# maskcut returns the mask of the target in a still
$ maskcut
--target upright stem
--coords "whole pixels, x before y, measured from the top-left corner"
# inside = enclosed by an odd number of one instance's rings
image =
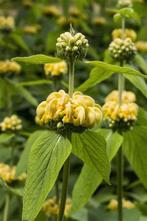
[[[71,97],[72,97],[74,90],[74,61],[73,63],[72,61],[68,63],[69,75],[69,92],[68,92],[70,96]]]
[[[66,201],[67,192],[68,188],[68,181],[70,169],[70,159],[69,156],[65,163],[63,169],[63,184],[62,193],[60,207],[58,219],[58,221],[63,221],[64,217],[64,213]]]
[[[125,19],[126,18],[122,17],[122,39],[125,39]]]
[[[122,147],[120,147],[117,158],[117,187],[118,203],[118,221],[123,221],[123,207],[122,203],[123,195],[123,156]]]
[[[3,217],[3,221],[8,221],[9,219],[9,210],[10,198],[9,194],[6,194],[5,201],[5,205]]]
[[[64,219],[64,213],[65,209],[66,201],[68,186],[68,182],[70,170],[70,157],[68,157],[68,158],[64,164],[63,169],[63,181],[62,194],[61,199],[59,212],[58,221],[63,221]],[[68,64],[69,76],[69,90],[68,92],[70,97],[72,97],[74,90],[74,62],[70,61]],[[69,139],[70,141],[71,139],[71,133]]]
[[[124,83],[125,85],[125,80],[123,75],[121,74],[119,74],[118,79],[118,86],[119,100],[119,106],[121,106],[122,102],[122,94],[125,86]]]

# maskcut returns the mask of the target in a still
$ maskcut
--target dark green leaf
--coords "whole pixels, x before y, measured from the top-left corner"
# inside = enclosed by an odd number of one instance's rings
[[[146,188],[147,186],[147,127],[143,126],[137,126],[131,131],[127,131],[129,132],[124,133],[124,137],[123,150],[125,155],[136,173]]]
[[[85,131],[83,134],[73,133],[72,138],[73,153],[86,163],[88,165],[91,167],[94,167],[102,176],[106,181],[107,182],[109,182],[110,167],[108,159],[106,152],[106,144],[105,140],[102,136],[95,132],[89,131]]]
[[[5,143],[11,140],[15,135],[14,134],[10,134],[4,133],[5,134],[1,134],[0,137],[0,144],[3,143]]]
[[[7,191],[11,193],[19,196],[23,196],[23,188],[16,188],[18,187],[15,188],[10,186],[0,178],[0,186],[2,187]]]
[[[147,113],[143,108],[139,108],[138,114],[137,121],[138,124],[146,126],[147,124]]]
[[[14,61],[26,63],[34,64],[38,64],[53,63],[60,62],[61,60],[61,59],[54,57],[49,56],[41,54],[36,54],[38,55],[34,55],[27,57],[16,57],[12,59]]]
[[[21,48],[27,52],[30,53],[30,49],[29,48],[22,37],[19,35],[15,33],[16,34],[12,33],[14,34],[11,34],[11,37],[16,44]]]
[[[147,65],[144,59],[141,55],[137,53],[134,60],[135,60],[135,62],[144,73],[147,74]]]
[[[16,175],[18,176],[22,174],[22,173],[27,171],[28,160],[32,145],[38,137],[42,131],[40,130],[41,131],[37,131],[31,134],[28,139],[25,145],[25,148],[22,153],[17,165],[16,171]]]
[[[62,167],[65,161],[71,153],[71,145],[69,140],[58,134],[52,131],[44,131],[40,133],[40,134],[33,144],[31,150],[29,158],[28,171],[28,176],[25,188],[24,197],[23,216],[23,220],[33,221],[39,212],[45,199],[52,188],[56,180],[60,170]]]
[[[50,84],[53,83],[49,80],[34,80],[36,81],[31,81],[21,82],[16,85],[25,86],[34,86],[46,84]]]

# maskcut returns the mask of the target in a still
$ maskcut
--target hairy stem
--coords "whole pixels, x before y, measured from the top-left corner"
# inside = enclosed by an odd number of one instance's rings
[[[3,217],[3,221],[8,221],[9,219],[9,210],[10,198],[9,194],[6,194],[5,201],[5,205]]]
[[[122,203],[123,195],[123,158],[122,147],[120,147],[117,158],[117,168],[118,166],[117,171],[117,187],[118,203],[118,221],[123,221],[123,207]]]
[[[72,61],[68,63],[69,77],[69,89],[68,94],[69,92],[70,97],[72,97],[74,90],[74,61],[73,63]]]
[[[58,221],[63,221],[64,217],[64,213],[66,201],[67,192],[68,188],[68,181],[70,169],[70,159],[69,156],[65,163],[63,169],[63,184],[62,193],[60,207],[58,219]]]

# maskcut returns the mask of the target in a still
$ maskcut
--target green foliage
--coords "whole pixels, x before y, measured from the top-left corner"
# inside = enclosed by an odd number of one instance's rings
[[[91,72],[89,79],[84,82],[78,89],[79,90],[84,91],[107,79],[108,78],[113,74],[123,74],[125,77],[130,79],[131,78],[142,77],[147,78],[147,76],[142,74],[138,71],[132,68],[128,67],[121,67],[116,65],[108,64],[104,62],[96,61],[89,61],[91,62],[87,62],[87,63],[92,65],[95,66],[93,70]]]
[[[33,221],[39,212],[45,199],[52,188],[63,165],[65,161],[68,157],[71,152],[71,145],[67,138],[64,137],[51,131],[42,131],[38,137],[33,144],[31,150],[29,158],[28,171],[28,177],[25,188],[24,197],[23,216],[23,220]]]
[[[105,141],[103,137],[97,133],[90,131],[86,131],[81,134],[75,133],[72,134],[72,139],[73,153],[86,163],[86,164],[95,168],[99,172],[106,182],[109,182],[110,168],[106,152],[106,145]]]
[[[41,54],[36,54],[38,55],[34,55],[27,57],[18,57],[11,59],[14,61],[26,63],[33,64],[40,64],[51,63],[55,63],[61,61],[61,59],[54,57],[49,56]]]
[[[74,187],[72,195],[72,208],[71,213],[78,211],[86,204],[91,196],[97,188],[102,182],[103,179],[99,171],[93,166],[89,166],[89,165],[85,163],[80,174],[78,179]],[[111,133],[109,130],[108,132],[105,130],[99,130],[98,134],[105,136],[107,143],[107,154],[110,162],[113,158],[114,158],[117,152],[123,141],[123,140],[122,136],[117,133]],[[79,146],[79,143],[75,144],[75,145]]]
[[[15,135],[11,133],[10,134],[4,133],[5,134],[1,134],[0,137],[0,144],[6,143],[12,139]]]
[[[147,169],[146,171],[147,165],[147,160],[146,162],[147,156],[146,146],[147,142],[147,135],[146,137],[147,131],[147,127],[143,126],[137,126],[131,131],[129,131],[124,134],[123,150],[125,155],[136,173],[146,188],[147,188]]]

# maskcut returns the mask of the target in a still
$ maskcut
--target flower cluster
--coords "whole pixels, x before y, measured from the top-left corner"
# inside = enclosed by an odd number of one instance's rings
[[[50,124],[55,123],[56,129],[68,126],[71,127],[75,127],[90,128],[100,121],[102,117],[102,113],[99,105],[95,103],[95,101],[90,97],[86,95],[84,95],[80,92],[75,92],[71,98],[64,90],[60,90],[59,92],[54,92],[52,93],[47,97],[46,101],[41,102],[37,108],[36,115],[36,122],[40,124],[47,124],[52,125]]]
[[[6,30],[10,31],[14,29],[15,25],[15,22],[13,17],[9,16],[8,17],[0,16],[0,30]]]
[[[89,46],[88,41],[83,34],[79,33],[73,34],[75,33],[66,32],[62,34],[61,34],[59,38],[58,37],[56,45],[57,49],[57,52],[58,56],[65,60],[70,60],[75,61],[73,60],[83,59],[85,56],[87,52],[87,50]]]
[[[16,180],[23,181],[26,179],[26,174],[24,173],[17,177],[16,176],[16,167],[14,166],[10,166],[4,163],[0,163],[0,178],[4,180],[5,182],[10,183]]]
[[[124,199],[122,201],[123,208],[131,209],[135,208],[135,204],[128,200]],[[111,210],[117,210],[118,206],[118,201],[114,199],[112,199],[107,206],[108,209]]]
[[[44,65],[44,70],[47,77],[49,75],[54,76],[61,76],[63,74],[67,73],[67,65],[65,61],[60,61],[62,62],[54,63],[48,63]]]
[[[106,20],[104,17],[96,16],[92,19],[92,24],[95,25],[105,25],[107,21]]]
[[[118,0],[118,6],[121,7],[132,7],[132,0]]]
[[[136,49],[135,45],[130,38],[120,39],[122,38],[117,38],[113,40],[110,45],[109,48],[110,53],[112,57],[116,60],[121,61],[129,61],[133,59],[136,53]]]
[[[0,61],[0,74],[10,73],[14,73],[19,74],[21,70],[21,66],[17,63],[12,61],[5,60],[7,61]]]
[[[135,45],[136,45],[137,50],[141,52],[147,52],[147,42],[145,41],[137,41]]]
[[[119,101],[119,96],[118,91],[113,91],[113,92],[109,94],[106,98],[105,103],[102,108],[105,120],[108,120],[109,124],[109,127],[113,129],[114,130],[124,131],[130,129],[134,126],[135,121],[137,120],[138,108],[137,104],[135,102],[135,96],[132,92],[128,91],[129,92],[125,91],[122,94],[122,102],[120,106]]]
[[[40,26],[36,24],[37,25],[28,25],[23,28],[24,33],[30,34],[34,35],[32,34],[37,34],[40,29]]]
[[[5,117],[1,123],[0,124],[0,130],[3,131],[11,130],[14,131],[21,130],[22,128],[22,121],[18,116],[14,115],[13,115],[9,117]]]
[[[124,36],[125,38],[129,38],[133,41],[135,41],[137,39],[137,35],[135,31],[132,29],[125,29]],[[122,29],[115,29],[114,31],[113,29],[112,35],[113,39],[120,38],[121,38],[122,34]]]
[[[22,4],[26,7],[32,7],[33,3],[33,0],[22,0]]]
[[[49,16],[53,16],[57,17],[61,15],[61,11],[60,8],[59,8],[55,5],[46,5],[43,9],[44,16],[45,15]]]
[[[51,216],[49,215],[56,216],[59,214],[59,207],[60,203],[57,202],[56,197],[52,197],[54,198],[51,198],[46,201],[45,202],[43,206],[42,210],[46,215],[47,216]],[[64,215],[67,217],[71,208],[72,204],[70,199],[67,199],[66,202],[65,208]]]

